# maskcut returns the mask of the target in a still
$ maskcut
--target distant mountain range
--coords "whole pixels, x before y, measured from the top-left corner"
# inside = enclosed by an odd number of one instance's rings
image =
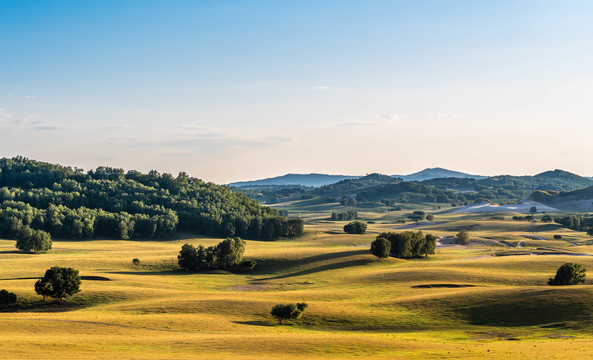
[[[244,187],[270,185],[297,185],[319,187],[336,183],[343,180],[356,179],[364,177],[362,176],[334,175],[313,173],[311,174],[288,174],[281,176],[257,180],[249,181],[236,182],[228,184],[229,186]],[[418,172],[407,175],[391,175],[395,178],[400,178],[406,181],[421,181],[439,178],[469,178],[478,180],[486,178],[484,176],[472,175],[456,171],[453,171],[441,168],[428,168]]]

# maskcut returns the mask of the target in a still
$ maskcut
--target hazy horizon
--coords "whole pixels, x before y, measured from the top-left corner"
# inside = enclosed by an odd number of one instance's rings
[[[593,176],[593,164],[582,159],[593,150],[589,137],[593,110],[589,97],[593,86],[593,47],[591,43],[593,3],[585,1],[554,2],[550,1],[432,1],[415,2],[373,1],[311,1],[289,2],[259,1],[200,1],[4,2],[0,4],[0,94],[0,157],[19,156],[91,170],[101,165],[137,170],[176,173],[183,171],[195,177],[219,183],[261,179],[290,173],[359,174],[375,173],[405,175],[435,166],[476,175],[532,175],[557,168],[584,176]]]

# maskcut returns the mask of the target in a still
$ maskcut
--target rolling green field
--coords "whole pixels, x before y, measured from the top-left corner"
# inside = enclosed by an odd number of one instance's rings
[[[180,359],[189,358],[226,359],[297,358],[301,359],[373,357],[379,359],[483,358],[506,359],[519,357],[549,359],[583,358],[593,350],[593,282],[578,286],[562,287],[546,286],[547,281],[564,262],[576,262],[593,270],[593,257],[582,255],[593,251],[591,238],[553,224],[493,220],[486,214],[438,214],[435,224],[427,227],[393,223],[398,213],[360,213],[362,218],[375,220],[364,235],[347,235],[341,229],[346,222],[327,221],[327,212],[301,211],[307,221],[305,237],[272,242],[247,241],[245,258],[258,260],[258,267],[248,275],[219,272],[194,274],[177,271],[176,256],[183,243],[215,245],[219,238],[183,238],[167,241],[54,241],[53,249],[47,254],[34,255],[17,252],[13,240],[0,240],[0,288],[15,292],[20,298],[19,309],[0,313],[0,358],[60,358]],[[451,236],[461,229],[468,229],[472,238],[471,246],[451,245],[438,247],[435,255],[425,259],[404,260],[392,258],[379,261],[369,253],[369,244],[379,232],[418,229],[439,236]],[[83,279],[80,293],[69,299],[67,304],[45,303],[34,292],[33,285],[46,269],[54,265],[78,268]],[[276,303],[303,302],[310,304],[302,318],[287,325],[278,325],[268,313]],[[563,234],[563,241],[553,240],[553,234]],[[140,258],[140,266],[133,265],[132,258]]]

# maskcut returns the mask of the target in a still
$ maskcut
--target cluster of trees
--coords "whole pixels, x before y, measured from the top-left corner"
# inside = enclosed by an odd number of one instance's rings
[[[241,194],[234,193],[227,187],[217,185],[193,178],[182,172],[176,177],[154,171],[144,174],[133,170],[126,173],[120,168],[100,167],[85,174],[82,170],[15,157],[11,159],[0,158],[0,232],[5,230],[11,217],[15,217],[32,229],[47,231],[54,237],[84,239],[99,235],[124,239],[136,237],[159,238],[167,237],[179,230],[209,235],[273,240],[282,237],[300,236],[303,231],[302,219],[290,219],[279,216],[277,210],[263,206]]]
[[[431,234],[424,235],[421,231],[416,232],[406,231],[407,232],[395,233],[393,232],[381,233],[371,245],[371,252],[379,258],[386,257],[385,254],[387,252],[392,256],[400,258],[406,258],[425,257],[434,253],[436,246],[436,237]]]
[[[357,211],[349,210],[351,211],[341,212],[332,212],[331,216],[331,220],[334,221],[343,221],[354,220],[358,218],[358,214]]]
[[[183,245],[178,256],[178,263],[181,268],[187,271],[201,271],[211,269],[231,270],[237,268],[241,263],[245,248],[245,241],[237,237],[225,239],[215,246],[205,247],[200,244],[197,248],[190,244]]]
[[[583,216],[579,216],[571,215],[573,216],[558,217],[554,219],[555,222],[563,226],[575,231],[585,231],[589,235],[593,236],[593,217]]]
[[[344,226],[344,231],[349,234],[363,234],[366,232],[367,224],[363,222],[359,221],[355,221],[349,223]]]
[[[35,253],[44,253],[51,249],[52,245],[52,242],[50,234],[42,230],[36,230],[30,227],[29,224],[23,224],[23,221],[17,216],[11,216],[0,209],[0,237],[16,239],[16,247],[23,251]]]
[[[301,317],[303,312],[309,305],[305,303],[297,303],[295,304],[279,304],[274,306],[271,311],[271,315],[276,318],[279,324],[283,324],[284,321],[288,320],[297,319]]]

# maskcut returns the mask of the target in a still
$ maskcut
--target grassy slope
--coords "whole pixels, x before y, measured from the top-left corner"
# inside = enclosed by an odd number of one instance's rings
[[[258,259],[260,264],[254,273],[246,275],[224,273],[190,274],[168,271],[185,239],[162,242],[144,241],[55,241],[53,250],[45,255],[28,255],[14,252],[14,241],[0,240],[0,287],[17,293],[27,310],[0,313],[0,358],[153,358],[157,359],[202,358],[349,358],[367,356],[381,359],[406,358],[479,358],[506,359],[521,356],[529,358],[573,358],[593,350],[593,304],[590,300],[593,293],[590,285],[554,288],[544,285],[560,264],[573,261],[593,269],[593,257],[547,256],[489,256],[497,253],[512,254],[527,253],[546,246],[549,251],[584,252],[593,251],[585,234],[538,223],[533,235],[530,223],[495,221],[474,215],[449,215],[440,217],[442,224],[423,229],[436,235],[452,235],[461,228],[469,228],[476,243],[469,247],[438,248],[436,256],[426,259],[376,261],[368,252],[368,243],[379,233],[400,225],[385,223],[369,224],[369,235],[348,235],[338,232],[345,222],[316,221],[312,213],[306,236],[295,241],[264,242],[248,241],[246,257]],[[83,281],[82,292],[71,299],[73,307],[43,306],[33,290],[34,279],[52,265],[71,266],[80,270],[81,275],[106,277],[112,281]],[[310,304],[303,318],[292,325],[277,326],[268,314],[274,303],[305,301]],[[582,246],[574,246],[562,241],[528,240],[525,235],[550,239],[557,233]],[[485,246],[491,238],[515,244],[524,238],[527,248],[515,249],[495,243]],[[415,285],[460,284],[474,286],[455,288],[419,288]],[[194,244],[212,245],[220,239],[189,239]],[[137,257],[144,264],[135,268],[130,260]]]

